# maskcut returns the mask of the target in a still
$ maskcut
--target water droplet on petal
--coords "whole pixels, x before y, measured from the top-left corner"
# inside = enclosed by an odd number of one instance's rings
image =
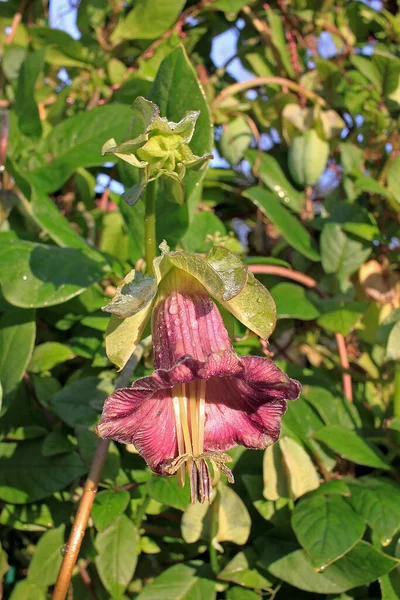
[[[169,313],[172,314],[177,314],[178,310],[178,306],[175,304],[171,304],[171,306],[169,308]]]

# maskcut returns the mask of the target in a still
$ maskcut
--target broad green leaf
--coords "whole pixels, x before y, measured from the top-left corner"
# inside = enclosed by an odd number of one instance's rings
[[[201,539],[205,541],[211,542],[213,535],[213,531],[212,514],[210,510],[210,506],[206,503],[202,504],[198,503],[188,505],[183,514],[181,522],[181,531],[183,540],[188,544],[194,543]]]
[[[157,103],[160,109],[160,114],[172,121],[179,122],[187,111],[199,110],[200,112],[194,133],[190,143],[190,148],[195,155],[202,156],[212,151],[213,145],[213,131],[210,113],[204,92],[198,80],[196,72],[183,47],[179,46],[168,55],[162,62],[148,98]],[[200,172],[192,170],[186,173],[184,180],[185,202],[189,208],[189,216],[194,213],[195,206],[200,197],[200,184],[206,172],[206,168]],[[157,234],[166,239],[171,231],[163,231],[159,229]],[[167,210],[171,210],[170,204]]]
[[[53,456],[67,452],[71,452],[75,449],[75,445],[70,441],[70,439],[59,430],[55,430],[48,434],[43,443],[41,450],[42,456]]]
[[[223,130],[220,141],[221,154],[233,166],[237,165],[242,159],[252,140],[253,136],[250,126],[246,119],[242,117],[236,117],[231,121],[223,125]]]
[[[292,527],[299,541],[310,557],[314,567],[318,570],[324,569],[351,549],[363,536],[365,529],[365,525],[362,519],[358,517],[344,499],[337,495],[331,495],[325,496],[320,495],[304,499],[297,504],[292,514]]]
[[[14,588],[10,597],[10,600],[27,600],[29,597],[29,600],[47,600],[47,594],[43,587],[39,586],[27,579],[19,581]]]
[[[300,222],[283,206],[276,200],[273,194],[258,187],[253,187],[246,190],[243,194],[246,198],[250,199],[267,217],[278,229],[289,245],[308,258],[313,261],[320,261],[319,252],[315,249],[310,235]]]
[[[273,575],[295,587],[305,591],[323,594],[344,592],[353,588],[370,583],[379,577],[388,573],[397,565],[398,561],[376,549],[365,541],[359,541],[351,550],[321,573],[316,572],[311,560],[304,550],[297,550],[274,560],[272,545],[268,548],[269,552],[269,558],[266,550],[259,562]]]
[[[389,334],[387,346],[386,351],[386,358],[390,360],[400,360],[400,321],[398,321],[391,330]]]
[[[251,522],[250,516],[245,505],[237,493],[231,487],[225,486],[220,486],[218,493],[218,530],[216,536],[217,542],[230,541],[239,545],[245,544],[250,534]]]
[[[38,146],[38,153],[51,159],[48,165],[36,169],[30,172],[29,179],[42,193],[57,190],[72,174],[77,168],[101,165],[110,160],[107,156],[103,157],[101,153],[102,144],[111,137],[121,139],[129,124],[132,114],[127,105],[110,104],[97,107],[92,110],[78,114],[57,124]]]
[[[306,291],[302,286],[292,283],[284,282],[276,285],[271,289],[271,294],[276,304],[276,307],[278,319],[286,319],[291,318],[300,319],[304,321],[316,319],[320,314],[318,309],[307,296]]]
[[[257,172],[262,181],[274,194],[275,198],[288,206],[293,212],[300,213],[303,207],[304,201],[303,195],[290,184],[276,159],[263,151],[261,155],[261,160],[257,169]],[[249,150],[245,153],[245,157],[253,167],[258,163],[260,155],[256,150]]]
[[[350,60],[355,67],[374,85],[379,92],[383,91],[382,90],[382,78],[378,68],[371,59],[358,55],[352,55]]]
[[[44,57],[43,51],[29,52],[22,65],[19,73],[18,84],[15,99],[15,111],[17,115],[19,128],[24,135],[34,138],[40,138],[42,131],[42,126],[37,105],[34,96],[36,81],[43,67]]]
[[[177,564],[165,570],[156,579],[146,586],[137,597],[137,600],[169,600],[195,600],[200,599],[215,600],[216,596],[215,586],[215,582],[202,575],[198,566],[189,564]]]
[[[228,589],[226,596],[226,600],[259,600],[260,596],[259,594],[248,589],[244,589],[241,587],[235,586]]]
[[[82,251],[74,248],[59,248],[52,246],[23,241],[11,241],[0,244],[0,282],[2,286],[2,292],[7,301],[22,308],[28,308],[48,306],[62,303],[81,293],[94,282],[101,278],[102,274],[101,265],[87,257]]]
[[[127,318],[139,313],[153,300],[157,292],[157,284],[154,277],[143,274],[136,270],[132,270],[126,275],[117,289],[114,297],[106,306],[102,307],[102,310],[116,315],[120,318]]]
[[[85,468],[77,453],[69,453],[52,457],[46,457],[41,454],[41,440],[31,440],[18,443],[0,443],[0,498],[7,502],[18,504],[36,501],[51,495],[55,492],[62,489],[85,473]]]
[[[391,470],[389,466],[374,447],[364,440],[360,435],[355,432],[337,425],[323,427],[312,435],[314,438],[322,442],[339,455],[358,464],[387,470]]]
[[[350,489],[352,495],[347,499],[353,508],[377,534],[382,544],[386,546],[400,527],[400,486],[394,482],[386,478],[380,478],[367,476],[357,479],[346,480],[346,483]]]
[[[362,173],[363,152],[361,148],[349,142],[344,143],[340,144],[341,160],[343,167],[345,173],[357,176],[361,175]]]
[[[379,580],[381,589],[382,596],[382,600],[397,600],[400,596],[400,580],[399,567],[394,571],[393,571],[387,575],[382,576]]]
[[[282,497],[287,499],[290,495],[289,484],[287,476],[287,470],[279,443],[277,443],[265,449],[263,460],[263,480],[264,484],[263,491],[263,496],[270,501],[275,501]]]
[[[272,587],[272,583],[268,578],[266,573],[262,571],[262,569],[256,567],[257,554],[251,547],[247,547],[243,552],[239,552],[224,568],[218,575],[218,579],[240,585],[249,588],[260,590],[267,590]]]
[[[371,252],[371,247],[367,246],[360,242],[354,240],[345,234],[340,224],[336,223],[328,223],[324,225],[321,236],[321,258],[324,271],[329,274],[334,273],[341,279],[350,275],[356,271],[366,260]]]
[[[114,519],[123,513],[129,504],[130,498],[129,492],[125,490],[116,491],[112,490],[106,490],[98,493],[95,498],[91,513],[94,523],[98,531],[103,531],[110,525],[113,523]]]
[[[123,368],[136,349],[140,341],[147,323],[151,316],[153,304],[149,304],[138,313],[125,319],[120,319],[117,315],[112,315],[109,322],[106,333],[106,350],[109,360],[116,365],[119,371]]]
[[[31,357],[35,341],[36,329],[34,318],[36,314],[31,310],[12,310],[5,313],[0,320],[0,380],[2,388],[3,400],[7,406],[11,400],[11,396],[22,379]]]
[[[309,456],[300,444],[291,438],[287,437],[282,437],[279,442],[283,457],[289,473],[289,480],[292,493],[294,498],[298,498],[308,492],[318,488],[320,483],[318,474]]]
[[[289,149],[288,162],[290,173],[294,181],[300,186],[312,186],[316,184],[325,169],[329,153],[329,144],[320,138],[315,130],[311,130],[306,133],[295,137]]]
[[[38,543],[29,566],[28,575],[28,580],[40,587],[46,588],[55,583],[62,560],[62,550],[64,543],[64,539],[65,525],[58,527],[43,534]]]
[[[97,535],[95,543],[97,554],[95,561],[99,576],[104,586],[113,598],[122,598],[125,590],[132,578],[135,570],[137,561],[138,539],[138,533],[132,521],[125,515],[119,515],[107,529]]]
[[[351,494],[350,490],[347,484],[343,480],[339,479],[333,479],[326,481],[320,485],[317,489],[312,492],[312,496],[321,495],[331,495],[350,496]]]
[[[72,359],[75,355],[69,346],[56,342],[46,342],[35,347],[32,357],[28,366],[28,370],[34,373],[38,373],[51,370],[54,367],[59,364]]]
[[[108,395],[108,391],[102,388],[101,381],[94,376],[79,379],[64,387],[54,395],[51,401],[51,406],[57,415],[66,423],[72,427],[90,427],[94,425],[98,416],[98,409],[101,409],[104,402]]]
[[[350,429],[354,429],[357,423],[353,419],[347,405],[348,401],[342,397],[334,395],[327,389],[321,386],[314,386],[304,385],[302,392],[302,399],[307,401],[318,413],[326,425],[340,425]]]
[[[165,505],[170,506],[183,511],[187,508],[190,502],[190,486],[186,484],[184,488],[180,488],[175,477],[164,477],[154,476],[148,483],[148,490],[150,497]]]
[[[144,39],[157,39],[168,29],[175,23],[182,9],[185,4],[185,0],[170,0],[166,2],[162,0],[138,0],[135,4],[132,10],[128,12],[127,16],[121,19],[111,35],[111,41],[118,42],[121,40]]]
[[[348,302],[342,306],[324,313],[317,319],[317,324],[329,331],[347,336],[356,324],[367,307],[367,303],[361,302]]]
[[[212,240],[208,239],[219,235],[223,236],[226,235],[226,229],[224,224],[213,212],[207,211],[203,211],[195,214],[186,233],[182,238],[181,243],[186,251],[199,253],[208,252],[211,248],[213,244]]]

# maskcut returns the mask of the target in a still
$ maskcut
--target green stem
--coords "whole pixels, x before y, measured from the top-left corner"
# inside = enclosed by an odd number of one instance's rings
[[[153,181],[148,183],[145,194],[145,253],[146,269],[148,274],[154,275],[153,265],[153,261],[156,256],[156,235],[155,224],[156,222],[155,209],[157,193],[157,181]]]
[[[395,365],[395,385],[393,403],[393,412],[394,416],[400,416],[400,364],[398,361]]]

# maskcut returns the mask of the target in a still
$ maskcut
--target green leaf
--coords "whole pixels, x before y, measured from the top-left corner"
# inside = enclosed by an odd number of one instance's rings
[[[179,488],[176,478],[172,477],[164,477],[154,476],[148,483],[148,490],[150,497],[165,505],[170,506],[179,510],[184,511],[188,506],[190,502],[190,488],[188,484],[183,488]]]
[[[261,160],[257,168],[257,172],[263,183],[273,192],[276,199],[284,203],[294,212],[299,213],[302,211],[304,200],[303,194],[296,190],[287,179],[278,162],[275,158],[264,152],[260,154],[257,150],[249,150],[245,153],[245,157],[249,162],[253,168],[258,162],[261,155]]]
[[[321,258],[324,271],[329,274],[334,273],[341,279],[350,275],[356,271],[366,260],[371,252],[371,247],[367,246],[360,242],[354,240],[345,234],[340,224],[336,223],[328,223],[324,225],[321,235]]]
[[[37,151],[40,155],[48,157],[51,162],[46,166],[40,167],[30,172],[29,178],[41,192],[52,192],[60,188],[76,169],[83,167],[98,166],[108,161],[109,157],[103,157],[101,153],[102,144],[111,137],[122,138],[125,131],[129,124],[132,114],[127,105],[109,104],[97,107],[90,111],[78,114],[57,124],[48,136],[43,139],[39,145]]]
[[[4,402],[8,405],[11,400],[11,396],[22,379],[31,357],[35,341],[36,329],[34,318],[35,318],[35,312],[31,310],[12,310],[5,313],[0,320],[0,378]]]
[[[319,261],[320,257],[318,252],[314,247],[312,239],[310,235],[300,222],[283,206],[276,200],[274,195],[258,187],[251,187],[244,192],[243,196],[251,200],[267,217],[279,230],[282,235],[288,243],[290,245],[303,255],[313,261]]]
[[[358,55],[352,55],[350,59],[353,65],[374,85],[379,92],[382,92],[382,77],[377,67],[371,59]]]
[[[42,535],[37,545],[30,564],[28,572],[28,580],[41,588],[47,589],[48,586],[53,585],[56,581],[58,573],[62,560],[62,550],[64,542],[65,525],[59,527],[47,532]]]
[[[386,351],[386,358],[389,360],[400,360],[400,321],[398,321],[391,330],[389,334],[387,346]]]
[[[317,489],[312,492],[312,496],[321,495],[331,495],[350,496],[351,494],[350,490],[347,484],[343,480],[337,479],[333,479],[323,482]]]
[[[291,176],[296,183],[301,186],[312,186],[316,184],[325,169],[329,154],[329,144],[320,138],[315,130],[311,130],[306,133],[295,137],[289,149],[288,160],[288,165]]]
[[[386,478],[379,478],[367,476],[357,479],[346,480],[346,483],[350,489],[351,495],[348,500],[353,508],[377,534],[382,544],[386,546],[391,540],[400,527],[400,486]]]
[[[116,42],[121,40],[144,39],[157,39],[168,29],[175,23],[182,9],[185,4],[185,0],[170,0],[166,2],[162,0],[138,0],[135,4],[133,9],[128,12],[127,16],[119,21],[111,36],[111,41]]]
[[[261,570],[256,568],[257,555],[253,548],[249,547],[244,550],[245,551],[237,553],[234,557],[224,568],[218,575],[218,579],[240,585],[249,588],[260,590],[267,590],[273,586],[272,582],[268,578],[266,573]]]
[[[38,373],[50,370],[57,365],[73,358],[75,355],[69,346],[56,342],[46,342],[35,347],[32,357],[28,366],[29,372]]]
[[[111,490],[106,490],[98,493],[95,498],[91,513],[94,523],[98,531],[102,531],[112,524],[115,518],[122,514],[128,506],[130,499],[130,495],[128,491],[124,490],[117,491]]]
[[[307,296],[306,291],[302,286],[292,283],[285,282],[275,285],[271,290],[271,294],[276,304],[276,307],[278,319],[286,319],[291,318],[300,319],[304,321],[316,319],[320,313],[316,306],[311,302]]]
[[[353,328],[367,307],[367,303],[363,302],[349,302],[342,306],[324,313],[319,317],[317,323],[322,327],[329,331],[347,336]]]
[[[47,594],[42,587],[38,587],[36,584],[26,579],[25,580],[19,581],[14,588],[10,597],[10,600],[27,600],[29,597],[29,600],[47,600]]]
[[[12,304],[24,308],[50,306],[64,302],[81,293],[94,282],[102,277],[101,265],[86,256],[80,250],[73,248],[61,248],[24,241],[14,241],[0,243],[0,280],[4,297]]]
[[[187,564],[177,564],[167,569],[153,581],[144,588],[141,593],[137,596],[137,600],[178,600],[195,600],[200,599],[215,600],[216,596],[215,586],[215,582],[203,576],[200,569],[195,565]]]
[[[212,246],[212,242],[206,238],[217,235],[226,236],[226,229],[224,224],[213,212],[207,211],[203,211],[195,214],[186,233],[182,238],[181,242],[184,249],[190,252],[196,252],[201,253],[208,252]]]
[[[305,399],[319,414],[326,425],[340,425],[350,429],[354,429],[356,424],[349,412],[347,399],[334,395],[327,389],[321,386],[314,386],[304,385],[302,392],[302,399]]]
[[[236,586],[231,588],[227,591],[226,600],[259,600],[260,596],[258,593],[251,591],[247,589],[242,589],[244,588]]]
[[[34,96],[36,81],[43,68],[44,56],[44,51],[36,51],[28,54],[23,63],[19,73],[18,84],[15,99],[15,109],[18,119],[18,125],[21,132],[28,137],[36,138],[40,138],[42,131],[42,126],[37,105]]]
[[[312,435],[314,438],[324,443],[332,450],[341,456],[358,464],[387,470],[391,470],[389,466],[374,447],[366,442],[360,435],[355,432],[337,425],[323,427]]]
[[[300,444],[291,438],[287,437],[281,437],[279,444],[287,470],[289,474],[289,481],[293,497],[297,498],[319,487],[319,476],[309,456]]]
[[[112,313],[121,318],[131,317],[147,307],[149,303],[153,300],[157,292],[157,284],[154,277],[143,274],[135,270],[131,270],[125,277],[117,289],[114,297],[102,310]]]
[[[272,43],[278,52],[283,66],[290,78],[295,78],[295,73],[292,64],[290,55],[286,45],[285,31],[281,13],[276,12],[269,7],[267,11],[267,17],[270,28],[270,32],[269,35]]]
[[[225,486],[220,486],[218,490],[218,503],[218,530],[216,536],[217,542],[230,541],[239,545],[245,544],[250,534],[251,522],[250,516],[244,503],[236,492],[231,487]]]
[[[400,156],[398,156],[393,160],[391,160],[387,169],[387,184],[391,193],[397,202],[400,203]]]
[[[297,504],[292,514],[292,527],[300,543],[310,556],[313,566],[318,570],[324,569],[351,549],[363,536],[365,529],[365,524],[354,512],[344,499],[337,495],[323,496],[319,495],[314,497],[304,499]]]
[[[248,122],[244,117],[237,117],[223,126],[223,130],[220,141],[221,154],[232,166],[236,165],[241,161],[253,138],[252,131]]]
[[[400,431],[400,416],[396,416],[398,417],[395,417],[388,422],[388,428],[396,431]]]
[[[94,425],[97,419],[98,415],[97,407],[101,408],[108,395],[108,391],[102,389],[101,382],[97,377],[87,377],[79,379],[64,387],[52,397],[51,406],[58,416],[66,423],[72,427],[90,427]]]
[[[75,445],[71,442],[67,436],[63,434],[60,430],[55,430],[47,435],[43,443],[41,450],[43,456],[53,456],[64,453],[74,451]]]
[[[190,143],[190,148],[195,155],[202,156],[211,152],[214,143],[212,123],[209,109],[204,92],[198,80],[197,75],[183,47],[179,46],[168,55],[162,62],[148,98],[157,103],[160,109],[160,114],[172,121],[179,122],[182,118],[185,112],[196,110],[200,111],[195,130]],[[200,184],[206,172],[205,168],[202,172],[191,171],[187,172],[184,179],[185,201],[189,207],[189,213],[193,214],[195,205],[199,199],[200,189]],[[161,236],[166,239],[168,235],[168,231]]]
[[[70,483],[85,473],[85,468],[78,454],[74,452],[53,457],[46,457],[41,454],[41,440],[31,440],[18,443],[0,443],[0,498],[7,502],[18,504],[36,501],[51,495],[55,492],[62,489]]]
[[[135,570],[137,561],[138,539],[138,533],[132,521],[125,515],[119,515],[107,529],[97,535],[95,543],[97,554],[95,561],[99,576],[104,586],[113,598],[122,598],[125,590],[132,578]]]
[[[266,549],[260,560],[261,565],[266,567],[271,574],[295,587],[305,591],[323,594],[344,592],[353,588],[370,583],[395,568],[399,562],[383,553],[364,541],[359,541],[351,550],[321,573],[316,572],[309,557],[304,550],[297,550],[282,557],[273,549],[273,545],[269,544],[269,557]]]

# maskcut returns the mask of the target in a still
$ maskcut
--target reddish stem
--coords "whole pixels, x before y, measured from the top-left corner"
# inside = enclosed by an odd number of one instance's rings
[[[261,274],[276,275],[294,280],[311,289],[315,289],[321,296],[325,296],[320,289],[316,280],[300,272],[283,267],[272,265],[249,265],[248,267],[251,272],[255,274]],[[348,371],[350,367],[345,339],[341,333],[336,333],[335,336],[341,365],[344,370]],[[349,402],[353,402],[352,383],[351,373],[347,372],[342,376],[344,394]]]

